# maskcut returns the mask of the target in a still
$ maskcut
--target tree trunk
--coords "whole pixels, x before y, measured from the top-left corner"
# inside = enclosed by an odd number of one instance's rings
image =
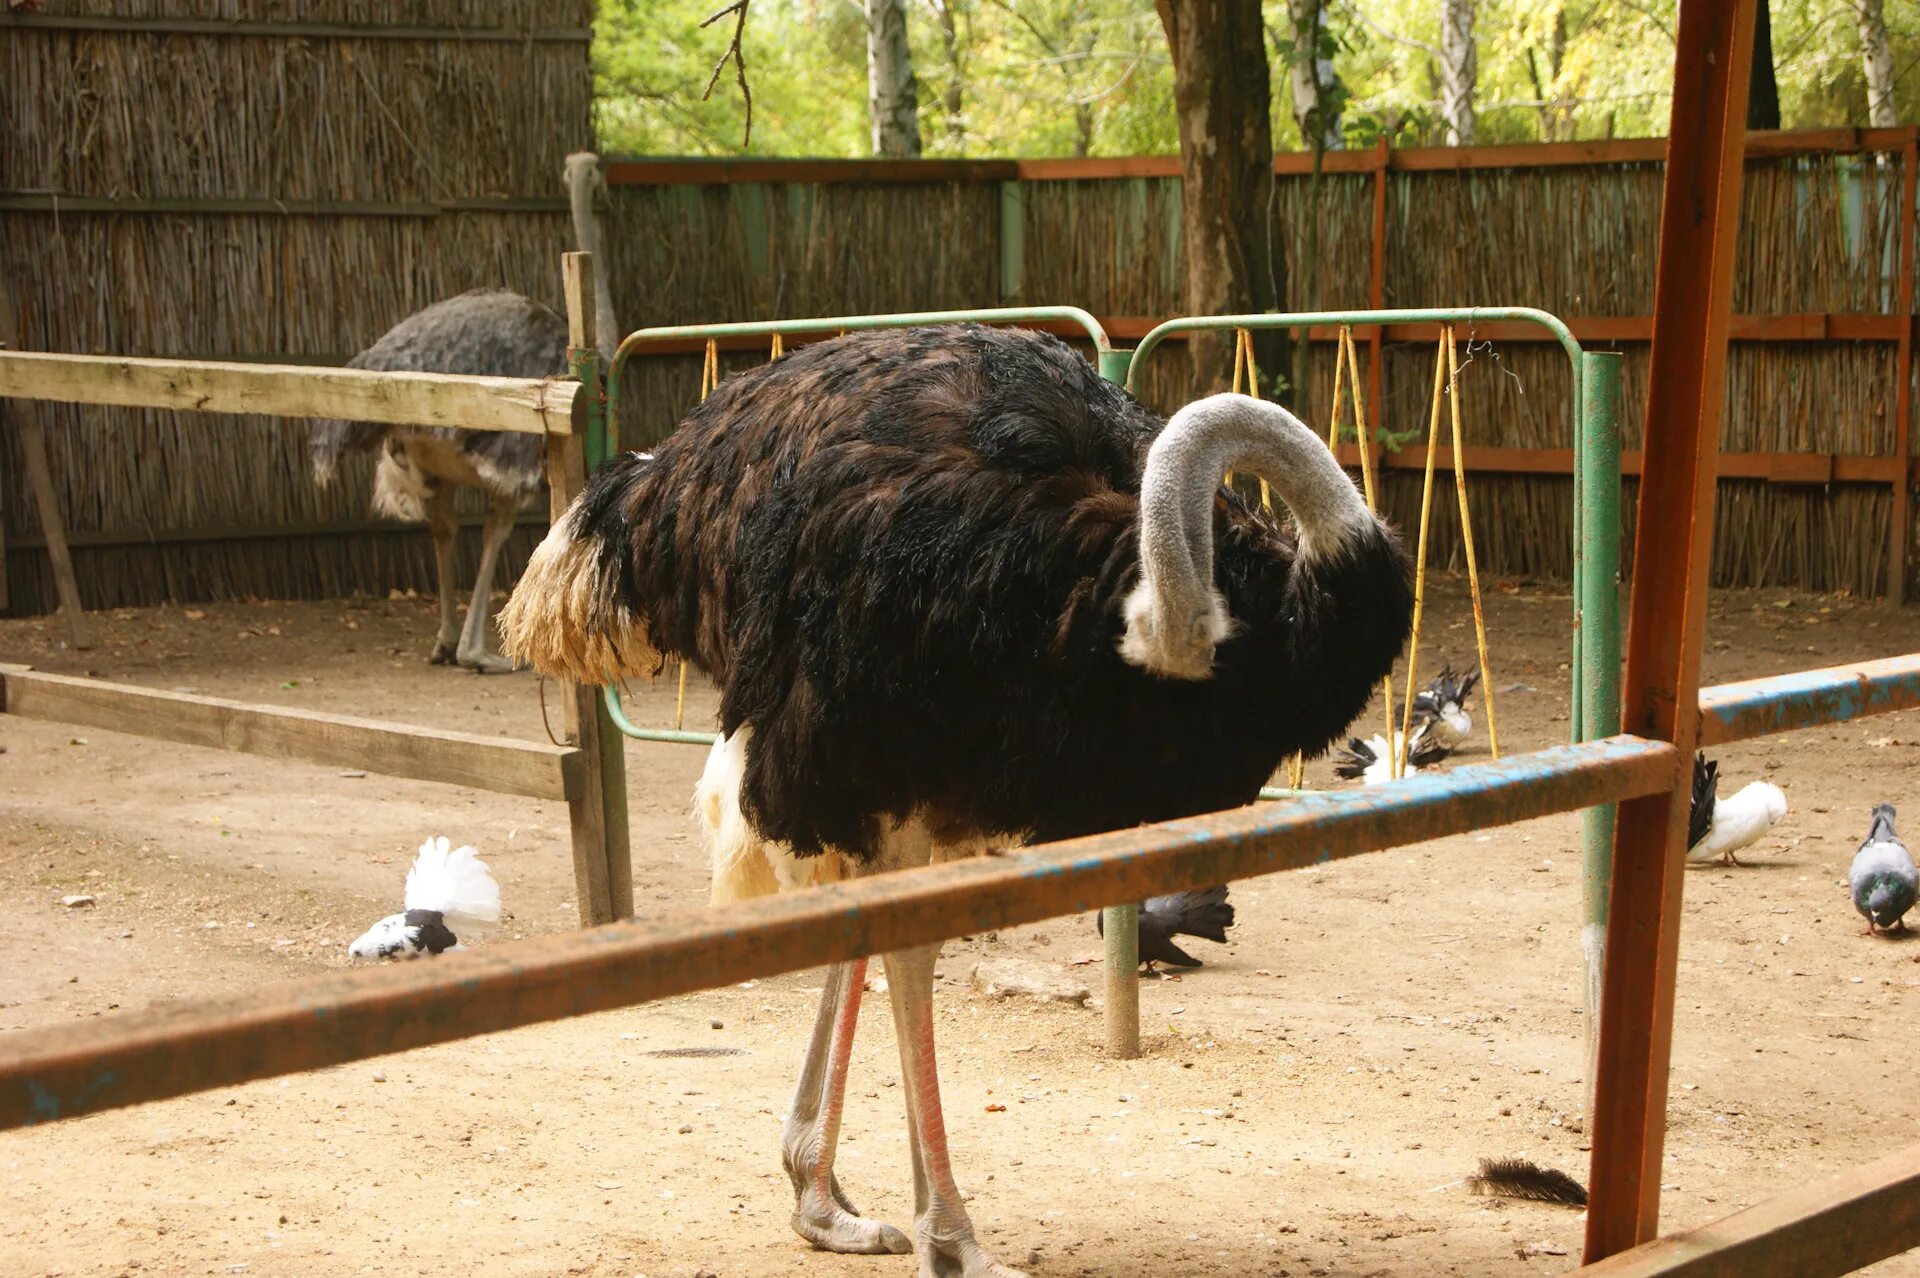
[[[1858,28],[1867,89],[1868,121],[1871,127],[1894,127],[1897,123],[1894,95],[1894,79],[1893,60],[1883,12],[1883,0],[1852,0]]]
[[[965,76],[960,40],[952,8],[952,0],[934,0],[934,8],[939,22],[943,47],[947,58],[949,79],[941,99],[949,141],[957,151],[963,147],[965,138],[964,101],[963,97]]]
[[[1476,134],[1475,103],[1477,68],[1473,0],[1441,0],[1441,53],[1440,64],[1441,112],[1447,127],[1448,145],[1467,146],[1474,144]]]
[[[1294,49],[1289,68],[1293,116],[1309,149],[1343,150],[1340,104],[1340,82],[1331,59],[1321,56],[1328,26],[1325,0],[1288,0]]]
[[[1183,310],[1190,316],[1275,311],[1284,293],[1284,261],[1279,255],[1270,115],[1271,89],[1259,0],[1155,0],[1167,36],[1175,69],[1175,100],[1182,165]],[[1210,392],[1229,386],[1233,362],[1232,334],[1194,334],[1189,344],[1197,390]],[[1282,331],[1255,332],[1255,352],[1266,394],[1288,366],[1288,339]]]
[[[1746,125],[1749,130],[1776,130],[1782,127],[1778,90],[1774,67],[1769,6],[1766,0],[1760,0],[1757,6],[1751,68],[1751,80]]]
[[[866,0],[869,94],[873,154],[889,158],[909,158],[921,155],[916,83],[907,36],[906,15],[902,0]]]

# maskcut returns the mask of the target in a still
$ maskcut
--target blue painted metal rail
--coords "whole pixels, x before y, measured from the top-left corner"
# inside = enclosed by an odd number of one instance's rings
[[[1792,673],[1703,689],[1700,699],[1700,744],[1704,747],[1901,710],[1920,707],[1920,653],[1898,657]]]
[[[36,1124],[682,994],[1144,898],[1154,892],[1269,873],[1674,788],[1682,762],[1669,744],[1619,737],[1411,777],[1394,785],[1307,795],[1287,806],[1262,805],[769,897],[735,905],[503,944],[426,963],[335,973],[245,994],[0,1036],[0,1129]]]

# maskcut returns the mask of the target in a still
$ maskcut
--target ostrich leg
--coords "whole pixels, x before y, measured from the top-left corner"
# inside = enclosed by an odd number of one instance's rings
[[[491,587],[500,552],[512,532],[519,503],[515,497],[495,496],[491,504],[483,535],[483,543],[475,584],[464,627],[458,638],[457,664],[478,673],[505,673],[516,669],[510,660],[488,652],[488,636],[491,618]]]
[[[1026,1278],[1019,1272],[999,1263],[978,1244],[950,1166],[937,1074],[932,1013],[932,986],[939,945],[930,945],[884,956],[905,1085],[915,1189],[915,1240],[920,1260],[919,1278]]]
[[[795,1191],[796,1205],[790,1224],[798,1234],[823,1250],[852,1254],[905,1254],[913,1248],[904,1233],[890,1225],[862,1218],[840,1188],[833,1170],[851,1051],[867,965],[862,959],[828,967],[817,1019],[783,1138],[783,1162]]]
[[[440,613],[439,630],[429,660],[435,665],[454,664],[460,637],[459,621],[453,586],[454,557],[458,523],[454,507],[453,485],[439,484],[426,501],[426,513],[435,551]]]

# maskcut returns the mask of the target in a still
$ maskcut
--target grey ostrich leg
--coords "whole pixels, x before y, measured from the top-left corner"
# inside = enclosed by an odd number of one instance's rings
[[[914,1246],[919,1259],[919,1278],[1027,1278],[1023,1273],[997,1262],[978,1242],[951,1169],[938,1081],[932,1010],[934,973],[940,945],[935,944],[883,955],[903,1076],[915,1194]],[[870,873],[925,865],[969,853],[949,847],[939,856],[927,826],[912,819],[890,833],[881,855],[865,869]]]
[[[890,1225],[863,1218],[841,1190],[833,1171],[851,1052],[868,960],[862,959],[827,968],[819,1009],[791,1111],[783,1133],[783,1162],[795,1192],[796,1206],[790,1222],[799,1235],[823,1250],[848,1254],[906,1254],[913,1248],[905,1233]]]
[[[490,628],[492,584],[500,552],[512,532],[519,504],[516,496],[494,496],[483,532],[483,544],[472,597],[468,609],[465,625],[458,638],[457,664],[478,673],[506,673],[516,668],[512,661],[488,651],[488,633]]]
[[[459,523],[454,508],[454,489],[452,485],[439,484],[426,502],[426,515],[433,541],[437,573],[440,620],[436,640],[429,659],[432,664],[442,665],[455,663],[461,633],[453,585],[454,554]]]
[[[915,1189],[915,1238],[920,1278],[1027,1278],[1024,1274],[998,1262],[978,1243],[951,1169],[938,1082],[932,1011],[932,989],[939,944],[884,955],[903,1073]]]

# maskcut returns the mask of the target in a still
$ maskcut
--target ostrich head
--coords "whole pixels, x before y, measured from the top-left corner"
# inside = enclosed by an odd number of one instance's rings
[[[583,151],[569,154],[564,162],[563,177],[568,196],[577,250],[592,253],[598,347],[604,360],[610,361],[622,335],[617,326],[612,305],[606,255],[595,210],[596,199],[605,196],[606,184],[597,153]]]
[[[1340,555],[1356,536],[1376,522],[1328,449],[1303,422],[1276,404],[1236,394],[1219,394],[1193,402],[1177,412],[1151,445],[1141,482],[1140,580],[1123,604],[1125,627],[1119,649],[1126,661],[1162,677],[1197,680],[1211,676],[1215,649],[1233,633],[1236,623],[1213,581],[1213,499],[1223,475],[1232,469],[1262,476],[1292,512],[1298,525],[1297,568]]]

